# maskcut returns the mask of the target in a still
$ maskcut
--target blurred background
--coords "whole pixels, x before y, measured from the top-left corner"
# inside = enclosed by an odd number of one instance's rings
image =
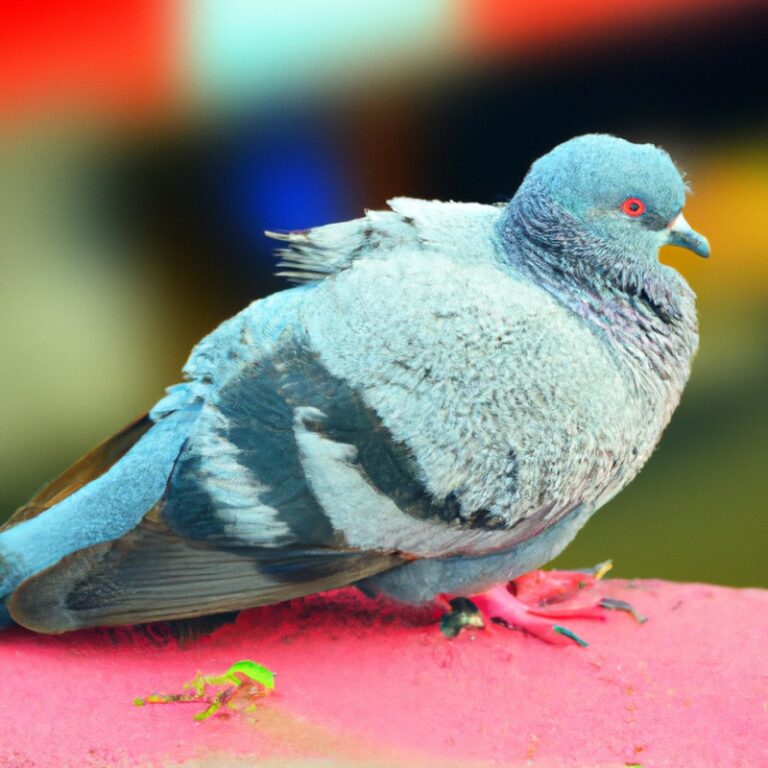
[[[694,190],[685,215],[711,241],[713,257],[707,262],[679,249],[666,249],[662,258],[682,271],[700,297],[701,347],[691,383],[659,449],[638,479],[595,517],[556,564],[568,568],[614,558],[616,575],[768,586],[768,70],[768,4],[738,0],[646,0],[637,4],[598,0],[399,0],[365,3],[354,0],[193,0],[187,3],[7,0],[0,5],[0,520],[86,450],[150,406],[178,376],[189,350],[201,336],[251,301],[283,287],[263,230],[300,228],[355,217],[397,195],[497,203],[510,197],[533,159],[580,132],[603,131],[663,145],[687,172]]]

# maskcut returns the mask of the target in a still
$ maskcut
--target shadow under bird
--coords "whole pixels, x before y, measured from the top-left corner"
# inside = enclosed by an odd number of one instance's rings
[[[682,217],[687,185],[666,151],[605,135],[588,135],[569,140],[535,162],[510,203],[501,206],[394,198],[388,211],[370,212],[358,220],[275,236],[284,242],[281,267],[298,285],[252,304],[198,343],[184,369],[184,383],[172,386],[148,414],[99,446],[35,496],[0,530],[0,596],[10,618],[33,631],[55,633],[89,626],[130,624],[200,616],[264,605],[350,584],[407,603],[424,603],[440,595],[471,597],[492,616],[527,626],[513,596],[499,585],[545,563],[562,551],[593,513],[628,484],[650,456],[680,399],[698,343],[694,294],[679,273],[658,261],[659,246],[675,243],[705,258],[710,248]]]

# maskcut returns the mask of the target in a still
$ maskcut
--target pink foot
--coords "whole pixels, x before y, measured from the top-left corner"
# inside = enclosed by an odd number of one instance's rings
[[[572,631],[558,623],[557,619],[582,619],[605,620],[604,609],[618,608],[631,611],[631,606],[622,602],[590,597],[588,601],[566,607],[563,603],[570,600],[584,589],[593,587],[610,568],[610,563],[604,563],[588,572],[564,571],[534,571],[524,575],[506,585],[501,585],[472,597],[470,604],[479,612],[475,615],[466,613],[466,605],[459,607],[452,603],[454,611],[464,611],[457,622],[445,622],[443,627],[479,626],[483,624],[490,629],[489,620],[499,620],[511,627],[522,630],[549,643],[562,645],[574,642],[584,647],[588,644]]]
[[[606,561],[586,571],[552,571],[536,570],[522,575],[511,582],[513,594],[519,599],[529,605],[549,605],[566,601],[572,598],[582,590],[594,587],[612,567],[611,561]]]
[[[491,620],[500,620],[510,626],[524,631],[548,643],[562,645],[573,642],[586,647],[586,642],[573,632],[557,623],[556,619],[571,618],[585,618],[604,621],[605,617],[597,601],[588,605],[569,608],[561,607],[546,608],[528,605],[513,595],[504,584],[478,595],[472,596],[472,601],[484,617]]]

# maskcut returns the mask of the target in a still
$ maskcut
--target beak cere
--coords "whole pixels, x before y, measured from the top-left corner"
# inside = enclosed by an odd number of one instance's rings
[[[690,227],[681,211],[670,223],[667,228],[668,234],[668,244],[680,246],[688,249],[702,258],[707,258],[711,255],[708,240]]]

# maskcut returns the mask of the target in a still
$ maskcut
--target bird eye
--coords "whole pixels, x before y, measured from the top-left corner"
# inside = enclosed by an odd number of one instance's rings
[[[628,216],[636,218],[637,217],[642,216],[646,209],[645,203],[640,198],[634,197],[629,197],[621,204],[621,211]]]

